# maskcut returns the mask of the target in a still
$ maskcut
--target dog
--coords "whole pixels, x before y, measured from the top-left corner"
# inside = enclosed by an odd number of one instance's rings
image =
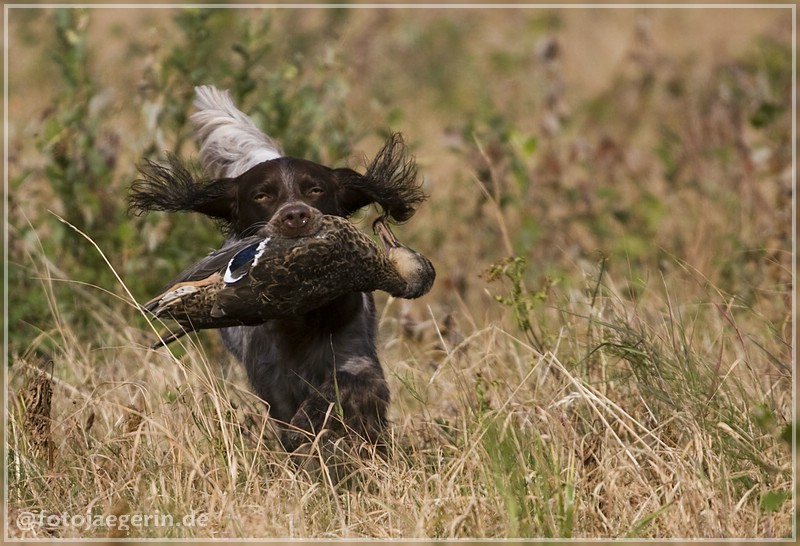
[[[302,236],[317,213],[347,217],[369,204],[379,204],[383,215],[399,223],[408,220],[426,197],[417,178],[416,162],[407,153],[401,134],[392,134],[363,174],[348,168],[331,168],[305,159],[285,156],[275,142],[256,127],[253,121],[236,107],[227,93],[207,85],[196,88],[195,112],[191,118],[200,147],[199,157],[202,170],[209,178],[202,181],[173,156],[166,166],[147,161],[140,169],[142,177],[131,186],[130,200],[132,211],[195,211],[216,219],[226,234],[228,244],[252,233],[265,223],[279,221],[285,232]],[[224,347],[243,364],[254,391],[268,404],[270,417],[282,423],[281,444],[291,453],[327,429],[336,438],[347,436],[364,446],[380,444],[391,395],[376,351],[377,315],[372,293],[350,293],[324,306],[298,317],[271,320],[261,325],[232,327],[220,329]]]

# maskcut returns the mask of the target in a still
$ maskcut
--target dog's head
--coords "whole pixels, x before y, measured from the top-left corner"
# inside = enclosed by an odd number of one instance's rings
[[[259,163],[237,177],[202,182],[172,156],[167,166],[148,162],[139,169],[143,177],[132,184],[130,197],[131,209],[138,213],[153,210],[176,211],[196,211],[219,220],[229,233],[239,236],[246,235],[255,227],[271,221],[281,222],[286,230],[295,230],[301,236],[310,218],[317,213],[347,217],[363,207],[373,203],[380,205],[385,216],[400,222],[408,220],[425,197],[418,182],[415,162],[406,152],[402,137],[394,133],[363,174],[348,168],[331,168],[303,159],[288,157],[280,157]]]

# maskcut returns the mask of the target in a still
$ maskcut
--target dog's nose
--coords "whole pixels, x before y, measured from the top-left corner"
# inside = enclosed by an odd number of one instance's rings
[[[306,225],[309,222],[311,213],[309,207],[302,205],[295,205],[284,209],[281,213],[280,221],[287,227],[293,229],[299,229]]]
[[[287,236],[301,236],[307,233],[311,226],[314,214],[311,208],[304,204],[295,204],[282,208],[278,213],[278,221],[281,229]]]

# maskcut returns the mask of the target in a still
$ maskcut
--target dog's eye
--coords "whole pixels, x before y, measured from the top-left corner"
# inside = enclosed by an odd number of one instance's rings
[[[321,195],[325,193],[324,189],[318,186],[315,186],[307,190],[307,195],[316,197]]]
[[[259,203],[264,202],[270,202],[274,200],[274,196],[272,194],[264,193],[257,193],[253,198],[254,201]]]

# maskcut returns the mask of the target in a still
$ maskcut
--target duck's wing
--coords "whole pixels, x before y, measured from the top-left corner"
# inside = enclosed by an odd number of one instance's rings
[[[218,291],[224,283],[233,279],[240,279],[247,274],[254,260],[257,260],[266,238],[262,236],[253,236],[231,243],[189,266],[161,290],[159,294],[143,305],[143,308],[158,317],[170,311],[181,310],[190,298],[196,299],[199,295],[213,291]]]
[[[236,261],[236,274],[241,274],[240,268],[246,267],[249,258],[254,258],[260,245],[267,237],[258,235],[231,242],[191,265],[174,278],[165,288],[181,283],[201,280],[216,272],[220,272],[224,274],[229,264],[234,260]]]
[[[225,271],[225,285],[216,295],[212,315],[220,319],[237,320],[244,324],[260,323],[270,319],[299,315],[325,304],[346,291],[340,286],[334,289],[337,293],[332,297],[327,296],[337,281],[324,275],[327,266],[333,261],[336,247],[327,236],[297,238],[282,238],[264,239],[262,244],[243,250],[231,260]]]
[[[319,231],[313,235],[301,238],[289,238],[277,237],[265,243],[264,248],[255,253],[257,257],[249,261],[248,277],[238,280],[236,260],[231,261],[230,281],[217,295],[215,309],[219,316],[238,317],[243,320],[267,320],[274,318],[301,315],[327,304],[348,292],[374,291],[374,280],[379,269],[389,267],[385,257],[373,240],[346,219],[333,216],[324,216]],[[249,257],[243,252],[240,256],[244,260]]]
[[[227,260],[224,271],[224,280],[226,284],[233,284],[238,282],[248,275],[252,269],[256,266],[266,250],[267,246],[272,238],[269,236],[264,237],[259,237],[245,245],[238,246],[235,253],[226,253],[225,257]]]

